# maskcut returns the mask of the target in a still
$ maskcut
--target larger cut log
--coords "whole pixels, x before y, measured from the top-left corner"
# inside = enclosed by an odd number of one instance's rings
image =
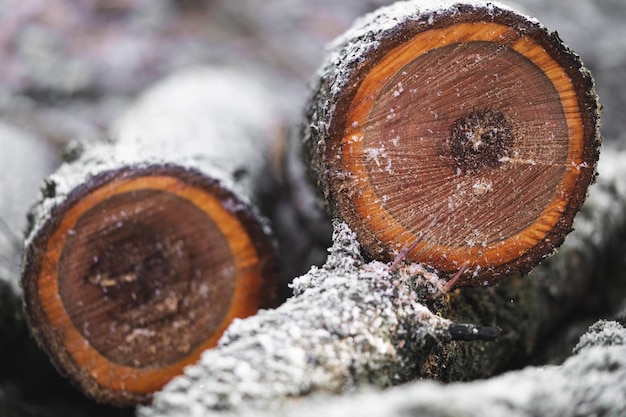
[[[249,75],[225,68],[188,71],[165,81],[143,95],[136,105],[112,127],[112,141],[84,150],[76,161],[64,165],[46,181],[43,198],[32,212],[22,277],[26,310],[33,333],[57,366],[91,397],[118,405],[129,405],[146,400],[186,366],[196,361],[203,350],[213,347],[231,321],[276,304],[278,285],[273,244],[267,224],[255,207],[263,187],[270,183],[268,153],[280,120],[262,83]]]
[[[433,3],[419,0],[395,4],[363,19],[333,45],[315,83],[303,131],[306,154],[333,215],[344,220],[355,231],[368,256],[388,262],[410,246],[406,260],[430,264],[444,274],[466,269],[458,284],[473,285],[491,284],[514,272],[527,272],[563,242],[594,178],[599,146],[599,107],[591,75],[574,52],[564,46],[559,37],[536,22],[506,7],[483,1],[459,2],[447,0]]]

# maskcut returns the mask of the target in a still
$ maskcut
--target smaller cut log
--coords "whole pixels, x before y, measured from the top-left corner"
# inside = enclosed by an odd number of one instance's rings
[[[578,56],[563,44],[557,34],[509,8],[482,0],[465,2],[416,0],[397,3],[366,16],[334,43],[314,82],[303,128],[305,154],[333,216],[343,219],[357,234],[365,252],[373,259],[391,261],[405,248],[420,241],[406,256],[407,261],[428,263],[448,277],[464,267],[458,286],[494,283],[515,272],[526,273],[562,243],[584,201],[588,187],[594,178],[599,149],[599,106],[591,75]]]
[[[196,360],[202,351],[213,346],[231,321],[276,304],[279,284],[272,237],[266,222],[255,206],[262,192],[272,186],[268,153],[281,122],[270,95],[258,78],[230,68],[194,69],[167,79],[150,90],[112,127],[110,141],[76,152],[77,159],[64,165],[45,182],[42,199],[32,212],[22,276],[26,310],[33,333],[58,368],[93,399],[118,405],[129,405],[148,400],[152,393]]]

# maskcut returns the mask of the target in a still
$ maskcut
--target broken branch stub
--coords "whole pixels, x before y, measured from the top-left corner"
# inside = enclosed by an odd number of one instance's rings
[[[459,285],[482,285],[492,283],[514,272],[526,273],[563,242],[594,178],[599,151],[599,107],[592,78],[578,56],[542,25],[508,8],[483,1],[469,1],[464,4],[448,0],[431,3],[422,1],[401,2],[382,9],[358,21],[332,48],[320,71],[308,105],[303,131],[305,154],[334,216],[343,219],[355,231],[366,253],[373,258],[390,262],[401,249],[424,237],[406,256],[407,261],[428,263],[444,274],[453,274],[467,262],[466,272],[459,278]]]
[[[94,399],[119,405],[129,405],[148,400],[152,393],[199,358],[201,352],[214,346],[233,318],[249,316],[276,303],[278,284],[272,239],[265,221],[253,205],[269,176],[267,154],[274,129],[281,120],[271,106],[271,98],[258,80],[230,69],[192,70],[168,79],[143,95],[141,99],[112,129],[114,140],[85,150],[78,160],[61,167],[46,183],[43,198],[34,209],[32,229],[28,237],[22,281],[26,309],[33,334],[50,355],[57,367]]]

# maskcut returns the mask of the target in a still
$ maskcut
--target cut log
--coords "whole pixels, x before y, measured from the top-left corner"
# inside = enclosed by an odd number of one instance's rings
[[[279,285],[273,243],[267,224],[254,205],[271,182],[268,151],[282,121],[260,79],[229,68],[195,69],[165,80],[147,93],[112,127],[112,141],[84,149],[77,160],[64,165],[46,181],[43,198],[31,213],[32,222],[27,240],[22,280],[26,310],[33,333],[58,368],[95,400],[125,406],[149,400],[151,394],[197,359],[203,350],[213,347],[231,321],[276,304]]]
[[[557,34],[513,10],[481,0],[462,3],[450,0],[433,2],[417,1],[397,3],[365,17],[333,45],[315,81],[303,130],[305,152],[333,216],[343,219],[356,233],[366,253],[374,259],[389,261],[416,241],[421,240],[406,256],[407,261],[428,263],[448,277],[465,267],[458,285],[480,285],[493,283],[515,272],[526,273],[563,242],[593,180],[599,149],[599,107],[591,75],[576,54],[562,44]]]
[[[151,406],[140,408],[138,414],[143,417],[205,416],[216,410],[230,410],[252,415],[260,409],[274,410],[312,394],[325,393],[344,393],[362,385],[384,387],[424,377],[445,381],[488,377],[499,371],[512,360],[529,354],[539,341],[569,313],[579,308],[589,285],[599,285],[594,279],[606,260],[597,255],[610,250],[617,233],[626,229],[626,167],[623,163],[624,152],[603,155],[598,182],[592,189],[587,203],[576,223],[577,227],[556,255],[532,271],[533,277],[509,279],[489,288],[463,288],[445,296],[440,293],[444,282],[423,267],[415,264],[403,264],[394,271],[379,261],[363,262],[355,236],[347,227],[338,229],[327,263],[294,280],[294,297],[276,309],[233,323],[217,348],[206,352],[197,364],[186,369],[184,375],[176,378],[156,395]],[[499,327],[503,330],[496,342],[468,342],[451,340],[455,322],[470,323],[474,320],[490,327]],[[622,276],[611,280],[611,286],[626,279]]]

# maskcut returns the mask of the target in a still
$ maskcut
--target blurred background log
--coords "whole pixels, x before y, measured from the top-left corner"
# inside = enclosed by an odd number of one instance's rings
[[[19,286],[20,260],[22,253],[22,234],[27,222],[24,215],[37,193],[39,185],[44,177],[48,175],[59,164],[48,144],[41,137],[2,120],[0,124],[0,194],[0,357],[0,388],[12,381],[19,381],[19,385],[23,387],[34,381],[36,373],[32,371],[43,363],[29,334],[21,307],[21,292]],[[41,379],[46,379],[42,374]]]

